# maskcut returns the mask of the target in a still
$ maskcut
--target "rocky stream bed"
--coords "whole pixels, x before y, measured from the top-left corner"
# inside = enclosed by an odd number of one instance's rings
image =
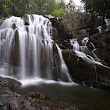
[[[79,110],[76,106],[65,104],[61,102],[60,102],[57,100],[53,100],[50,98],[41,93],[37,92],[33,92],[23,95],[19,94],[15,92],[12,91],[15,91],[18,87],[19,89],[21,85],[22,84],[14,79],[0,77],[0,110]]]

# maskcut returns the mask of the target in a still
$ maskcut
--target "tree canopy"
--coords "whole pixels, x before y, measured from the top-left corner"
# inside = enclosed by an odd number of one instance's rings
[[[82,0],[83,4],[84,3],[86,4],[84,6],[86,11],[90,13],[98,13],[102,15],[103,15],[108,11],[106,10],[110,10],[110,0]]]
[[[43,14],[41,15],[48,14],[53,14],[51,15],[58,16],[60,14],[64,13],[65,9],[65,4],[64,0],[0,0],[0,15],[3,16],[8,16],[12,15],[17,16],[23,16],[23,15],[28,13],[31,14]]]
[[[0,14],[1,16],[5,16],[9,13],[9,9],[8,5],[10,1],[11,0],[0,0]]]

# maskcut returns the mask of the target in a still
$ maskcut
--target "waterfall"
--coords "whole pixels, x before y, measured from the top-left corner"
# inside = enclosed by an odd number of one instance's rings
[[[68,70],[62,56],[62,50],[58,47],[57,43],[56,46],[60,58],[61,70],[58,74],[57,79],[54,78],[54,75],[56,75],[53,70],[54,66],[53,55],[53,46],[54,42],[51,35],[52,33],[52,25],[48,18],[46,18],[40,15],[34,15],[36,14],[30,15],[26,14],[23,18],[13,16],[5,20],[1,26],[0,27],[0,75],[5,76],[16,78],[24,83],[25,81],[23,80],[27,80],[26,84],[27,83],[32,82],[28,79],[32,79],[33,81],[41,79],[51,80],[55,80],[66,81],[64,80],[65,78],[67,82],[72,82],[71,78],[68,72]]]
[[[60,57],[61,65],[61,70],[60,68],[61,72],[61,75],[64,77],[66,76],[66,78],[69,82],[72,82],[71,75],[70,77],[69,72],[64,60],[62,55],[62,51],[58,45],[56,44],[57,49]],[[65,79],[65,78],[64,78],[64,79]]]
[[[107,32],[110,28],[110,19],[108,18],[106,18],[106,13],[105,16],[104,20],[106,24],[107,29],[106,30]]]
[[[102,66],[106,68],[110,68],[110,67],[107,66],[102,63],[101,59],[100,59],[96,56],[94,52],[96,49],[94,45],[92,45],[94,44],[90,42],[90,44],[93,46],[93,50],[91,51],[87,48],[87,44],[89,41],[89,39],[90,38],[86,37],[82,40],[81,44],[82,43],[81,47],[79,43],[77,40],[77,38],[75,39],[71,39],[70,42],[73,48],[73,50],[76,54],[78,57],[82,58],[82,59],[90,64],[94,65],[98,65]]]
[[[98,28],[99,33],[102,33],[102,26],[98,26],[97,28]]]

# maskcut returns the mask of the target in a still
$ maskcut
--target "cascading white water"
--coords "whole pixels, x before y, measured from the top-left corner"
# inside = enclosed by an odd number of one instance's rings
[[[2,75],[5,73],[6,76],[10,76],[10,72],[12,71],[9,65],[12,48],[14,48],[13,46],[17,45],[15,41],[13,40],[18,39],[18,49],[15,49],[15,51],[19,51],[19,59],[20,61],[18,62],[19,67],[17,76],[13,75],[11,75],[20,79],[25,79],[31,77],[41,77],[41,72],[43,68],[41,68],[41,62],[43,62],[41,57],[44,52],[46,56],[44,56],[46,69],[45,70],[45,75],[47,79],[52,79],[52,60],[53,48],[51,34],[51,28],[52,30],[51,22],[46,18],[40,15],[27,15],[26,17],[26,20],[24,20],[25,18],[15,17],[14,16],[4,21],[0,28],[0,74]],[[25,25],[25,23],[26,22],[29,24]],[[19,35],[14,35],[17,33]],[[17,38],[14,37],[16,36]],[[14,29],[13,27],[14,25]],[[16,57],[15,55],[14,57]],[[6,66],[7,65],[9,66]]]
[[[34,15],[26,15],[26,16],[22,18],[18,17],[14,17],[14,16],[9,18],[4,21],[0,28],[0,75],[8,76],[19,79],[19,80],[24,82],[24,80],[30,81],[27,79],[37,80],[43,78],[49,79],[52,80],[54,79],[53,64],[54,66],[53,59],[53,41],[51,35],[52,27],[51,23],[48,18],[46,18],[40,15],[36,15],[32,14]],[[57,43],[56,45],[60,57],[61,67],[61,76],[54,80],[63,80],[63,76],[68,82],[72,82],[71,78],[68,72],[68,70],[62,56],[62,50],[58,47]]]
[[[62,51],[58,45],[56,44],[57,49],[60,57],[61,65],[61,75],[62,73],[65,77],[66,74],[68,80],[71,82],[72,82],[71,75],[70,77],[69,72],[64,60],[62,55]]]
[[[97,28],[98,28],[99,33],[102,33],[102,26],[98,26]]]
[[[106,24],[107,30],[107,32],[110,28],[110,19],[108,18],[107,20],[106,15],[105,13],[105,17],[104,20]]]
[[[110,68],[110,67],[107,66],[103,64],[101,60],[95,55],[94,50],[96,50],[94,45],[92,45],[94,44],[90,42],[94,49],[91,51],[87,48],[87,43],[89,42],[89,38],[87,37],[85,37],[82,41],[82,45],[84,46],[80,46],[79,41],[78,43],[77,38],[75,39],[71,39],[70,42],[73,47],[73,49],[77,56],[81,58],[85,61],[93,65],[98,65],[102,66],[106,68]]]

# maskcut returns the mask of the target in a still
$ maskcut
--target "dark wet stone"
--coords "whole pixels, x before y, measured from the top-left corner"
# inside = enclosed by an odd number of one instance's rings
[[[3,89],[7,90],[5,89],[10,90],[12,90],[17,88],[21,86],[21,83],[17,81],[14,79],[6,78],[0,77],[0,89],[5,90]]]
[[[56,29],[57,31],[57,37],[54,37],[54,34],[53,37],[56,41],[57,40],[62,40],[60,41],[70,39],[72,38],[72,34],[68,31],[70,30],[67,30],[64,26],[60,21],[61,20],[58,20],[54,18],[55,19],[50,19],[50,20],[52,23],[53,28],[55,28],[53,31]],[[55,33],[55,35],[56,35],[56,34]],[[55,39],[56,38],[58,39]]]
[[[14,29],[16,29],[16,24],[14,22],[12,25],[13,30]]]
[[[16,30],[14,34],[15,34],[15,36],[13,40],[12,46],[10,54],[10,62],[9,62],[11,65],[18,66],[20,62],[18,61],[20,61],[19,57],[20,59],[19,46],[19,34],[17,30]]]

